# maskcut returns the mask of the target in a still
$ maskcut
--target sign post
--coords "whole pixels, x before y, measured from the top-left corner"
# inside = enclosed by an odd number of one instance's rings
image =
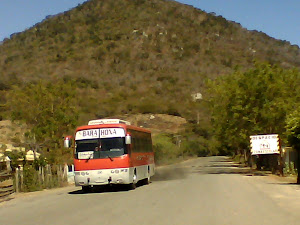
[[[269,134],[267,135],[256,135],[250,136],[251,148],[251,153],[252,155],[267,154],[280,154],[280,147],[279,138],[278,134]]]
[[[264,155],[277,154],[279,157],[279,171],[282,176],[283,176],[283,163],[281,157],[281,149],[279,135],[277,134],[267,134],[265,135],[256,135],[250,136],[251,150],[251,156],[255,155],[259,156],[260,155]],[[272,166],[274,170],[275,173],[275,169],[278,165],[278,157],[275,156],[268,156],[269,161],[271,157],[271,162],[273,162],[272,157],[275,161],[275,157],[277,158],[277,166],[275,167]],[[260,166],[261,165],[257,166],[260,167]]]

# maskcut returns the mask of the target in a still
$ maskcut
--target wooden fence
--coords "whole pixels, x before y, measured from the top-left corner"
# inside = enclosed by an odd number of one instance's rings
[[[17,169],[15,173],[14,180],[15,178],[15,188],[16,192],[23,192],[34,191],[51,188],[60,187],[61,187],[67,184],[67,172],[66,169],[68,168],[61,165],[46,165],[45,167],[39,167],[38,171],[32,168],[30,171],[24,172],[26,171]]]
[[[14,191],[13,178],[11,173],[6,171],[0,171],[0,202],[3,201],[7,200],[9,197]]]
[[[17,169],[14,173],[6,171],[0,171],[0,202],[5,201],[9,199],[11,194],[15,192],[25,192],[36,191],[40,190],[65,186],[67,183],[67,167],[60,165],[46,165],[45,167],[41,167],[37,170],[32,167],[32,166],[21,169]]]

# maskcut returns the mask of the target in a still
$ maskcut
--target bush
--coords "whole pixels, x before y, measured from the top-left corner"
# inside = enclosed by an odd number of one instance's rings
[[[156,113],[160,111],[159,108],[158,103],[157,105],[154,101],[148,100],[144,100],[144,101],[140,103],[137,107],[138,108],[138,112],[143,113],[141,114],[152,113]]]
[[[203,157],[207,156],[211,153],[210,152],[205,144],[205,140],[201,140],[197,139],[198,140],[187,141],[185,142],[184,147],[184,153],[186,156],[190,156],[190,157],[194,156]]]
[[[153,146],[155,154],[155,158],[156,164],[160,165],[163,164],[170,164],[178,161],[182,154],[180,147],[173,143],[172,138],[170,135],[164,134],[160,134],[158,135],[153,137]]]
[[[33,166],[29,165],[25,165],[23,170],[24,188],[23,190],[26,192],[37,191],[42,189],[40,186],[39,182],[38,173],[34,168]]]
[[[2,81],[0,81],[0,90],[9,90],[10,88],[9,84]]]

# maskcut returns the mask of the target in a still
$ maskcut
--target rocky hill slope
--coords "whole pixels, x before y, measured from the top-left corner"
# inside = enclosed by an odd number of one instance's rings
[[[91,0],[69,11],[49,17],[24,32],[11,35],[11,39],[6,39],[0,46],[0,106],[6,102],[5,94],[15,85],[21,86],[41,79],[54,82],[58,79],[71,80],[77,84],[79,105],[82,110],[82,122],[89,118],[96,118],[128,113],[162,113],[174,115],[180,115],[188,119],[193,118],[195,105],[192,101],[191,94],[201,92],[205,98],[205,80],[230,73],[237,68],[246,69],[253,66],[253,60],[264,61],[278,64],[284,67],[300,67],[300,61],[299,46],[291,46],[288,42],[277,40],[257,31],[248,31],[236,23],[192,7],[172,1],[160,0],[147,1],[143,0]]]

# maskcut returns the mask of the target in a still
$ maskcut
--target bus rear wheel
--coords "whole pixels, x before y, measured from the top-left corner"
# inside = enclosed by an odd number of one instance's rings
[[[151,180],[150,178],[150,174],[148,172],[147,178],[144,179],[144,184],[146,185],[150,184]]]
[[[150,184],[151,181],[149,180],[151,180],[150,175],[150,168],[148,165],[147,175],[145,179],[143,180],[143,184],[146,185]]]

